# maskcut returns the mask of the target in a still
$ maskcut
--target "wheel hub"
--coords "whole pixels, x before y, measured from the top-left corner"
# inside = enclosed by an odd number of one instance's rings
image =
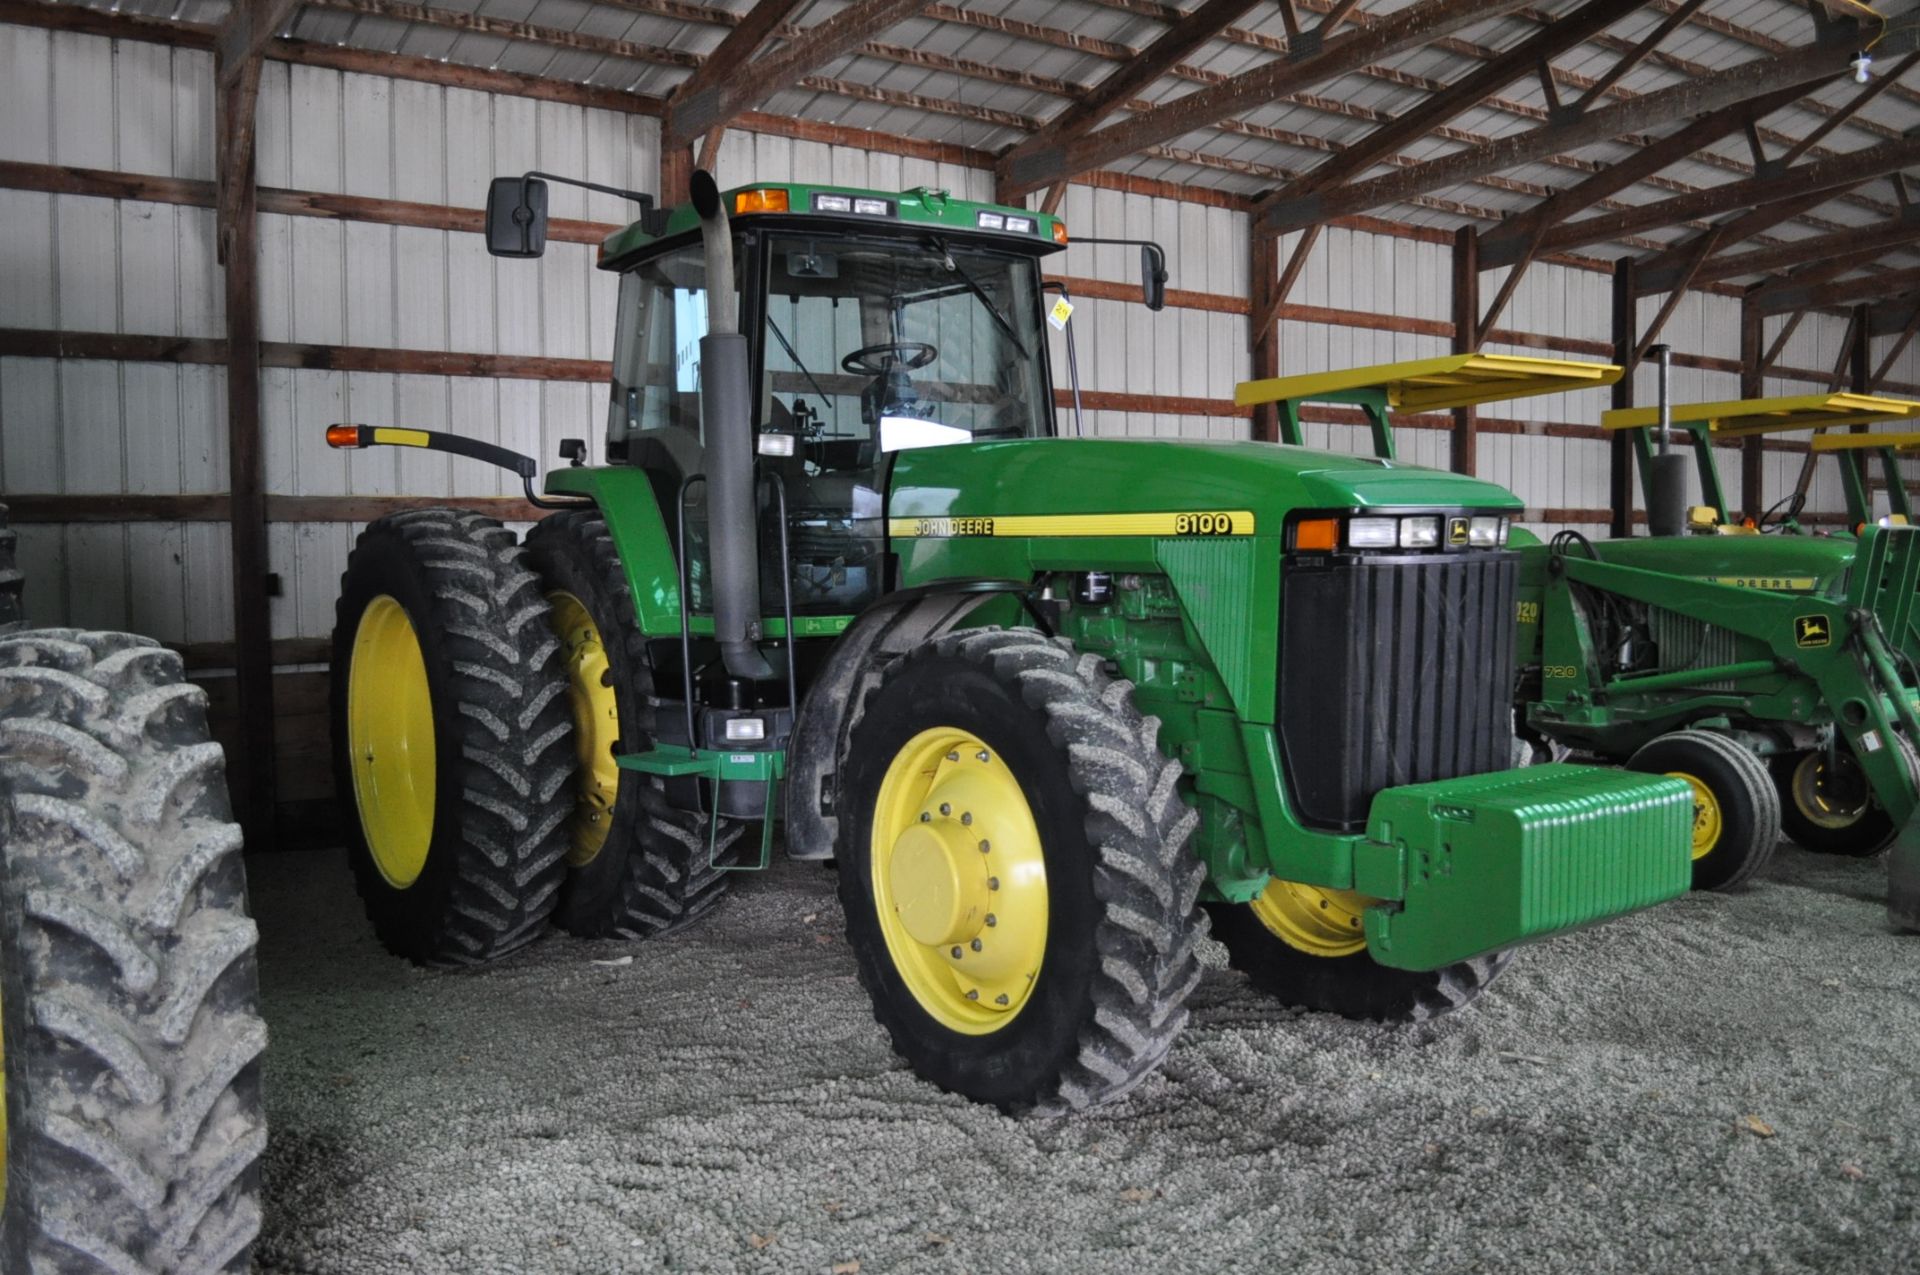
[[[1846,828],[1857,822],[1868,812],[1871,797],[1858,763],[1844,753],[1839,755],[1836,765],[1829,766],[1822,752],[1808,753],[1794,768],[1790,785],[1791,795],[1800,813],[1816,826],[1832,829]]]
[[[1354,891],[1324,888],[1273,878],[1250,905],[1255,915],[1271,933],[1294,948],[1309,954],[1332,958],[1350,955],[1366,950],[1363,913],[1371,899]]]
[[[922,945],[937,946],[973,939],[984,926],[990,892],[985,861],[962,826],[949,819],[911,825],[895,842],[890,868],[898,914],[908,933]]]
[[[986,1034],[1005,1026],[1028,1001],[1045,953],[1050,909],[1045,863],[1034,815],[1014,774],[997,753],[969,731],[943,727],[922,732],[899,750],[883,779],[872,827],[872,870],[875,906],[893,965],[919,1005],[945,1027],[967,1034]]]
[[[574,812],[569,825],[568,862],[581,867],[595,858],[606,843],[618,788],[619,772],[613,751],[620,738],[618,704],[604,641],[583,602],[568,592],[549,594],[553,628],[562,645],[578,769]]]
[[[355,631],[348,674],[348,742],[356,806],[371,856],[381,875],[398,890],[411,886],[424,870],[432,838],[437,780],[436,749],[431,694],[421,647],[407,612],[395,598],[381,594],[368,604]]]
[[[1701,779],[1689,773],[1671,770],[1668,776],[1686,781],[1692,791],[1694,806],[1694,816],[1692,834],[1692,858],[1697,861],[1710,853],[1718,842],[1723,832],[1723,817],[1719,801],[1709,786]]]

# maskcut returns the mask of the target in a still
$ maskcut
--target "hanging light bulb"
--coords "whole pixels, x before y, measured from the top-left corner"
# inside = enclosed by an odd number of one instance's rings
[[[1863,51],[1851,62],[1855,83],[1865,84],[1869,81],[1872,62],[1871,54]]]

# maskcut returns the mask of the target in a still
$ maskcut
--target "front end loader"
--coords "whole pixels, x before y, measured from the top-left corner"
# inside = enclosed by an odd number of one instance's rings
[[[528,942],[549,919],[577,935],[661,936],[713,907],[731,874],[767,865],[778,820],[789,856],[836,862],[849,940],[877,1017],[914,1070],[944,1087],[1013,1112],[1074,1110],[1127,1093],[1162,1061],[1184,1022],[1208,915],[1236,965],[1286,1003],[1368,1019],[1411,1021],[1454,1009],[1480,992],[1519,945],[1671,898],[1688,885],[1689,789],[1674,779],[1560,764],[1509,770],[1517,555],[1507,544],[1516,498],[1473,478],[1292,447],[1078,437],[1077,388],[1053,386],[1048,330],[1073,338],[1071,297],[1041,273],[1068,235],[1054,215],[958,200],[944,193],[764,183],[724,192],[696,173],[692,205],[642,216],[601,245],[600,264],[621,278],[603,464],[586,465],[582,443],[534,490],[533,463],[448,435],[383,426],[337,426],[335,444],[433,446],[506,463],[548,513],[523,540],[479,514],[429,509],[379,520],[361,537],[343,582],[334,658],[339,787],[354,816],[350,854],[378,934],[395,951],[429,964],[470,964]],[[530,256],[542,243],[545,191],[534,176],[496,181],[487,224],[495,251]],[[1159,247],[1142,243],[1142,295],[1156,308],[1166,279]]]

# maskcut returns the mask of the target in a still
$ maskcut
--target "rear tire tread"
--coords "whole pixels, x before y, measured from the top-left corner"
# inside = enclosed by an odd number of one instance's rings
[[[206,741],[205,693],[181,682],[181,659],[143,638],[62,630],[24,632],[0,641],[0,826],[7,836],[0,899],[9,1113],[13,1144],[4,1222],[0,1222],[0,1269],[41,1271],[243,1272],[260,1225],[258,1160],[266,1140],[258,1072],[267,1032],[257,1012],[256,929],[247,912],[238,829],[231,821],[219,758]],[[121,706],[139,698],[165,705],[130,722]]]

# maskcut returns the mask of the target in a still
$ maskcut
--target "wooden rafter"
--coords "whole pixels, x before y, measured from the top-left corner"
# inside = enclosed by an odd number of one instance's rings
[[[1328,187],[1360,173],[1462,113],[1556,55],[1565,52],[1639,6],[1641,0],[1595,0],[1544,28],[1492,61],[1483,64],[1452,87],[1421,102],[1418,110],[1399,115],[1351,144],[1264,202],[1277,202]]]
[[[697,63],[698,68],[671,96],[668,109],[669,123],[681,102],[710,90],[738,72],[742,67],[805,0],[758,0],[715,50]],[[721,119],[709,125],[699,162],[709,166],[713,163],[727,120]]]
[[[1328,217],[1373,209],[1627,133],[1642,131],[1671,119],[1691,117],[1761,97],[1789,85],[1804,85],[1844,72],[1853,55],[1853,43],[1831,42],[1752,62],[1620,102],[1571,121],[1546,125],[1364,181],[1274,204],[1259,215],[1263,233],[1277,233]]]
[[[1860,279],[1835,281],[1810,286],[1789,280],[1757,287],[1753,294],[1763,313],[1770,314],[1805,308],[1819,308],[1881,300],[1920,288],[1920,267],[1894,271],[1885,271]]]
[[[1346,31],[1327,40],[1318,52],[1303,57],[1279,59],[1062,144],[1010,154],[998,171],[1002,189],[1017,194],[1040,188],[1246,111],[1310,84],[1323,82],[1487,18],[1521,6],[1514,0],[1418,0],[1383,23]]]
[[[760,105],[770,97],[794,86],[818,67],[859,48],[863,43],[923,9],[928,0],[858,0],[819,23],[811,26],[770,55],[752,63],[751,70],[729,75],[677,100],[662,127],[662,150],[686,147],[710,129]]]
[[[1920,160],[1920,138],[1867,148],[1847,156],[1797,166],[1777,175],[1728,183],[1629,210],[1569,222],[1548,232],[1543,240],[1549,250],[1562,250],[1580,245],[1618,240],[1623,236],[1729,210],[1798,199],[1840,187],[1848,187]]]
[[[1193,11],[1177,20],[1134,57],[1120,65],[1013,150],[1032,149],[1058,145],[1085,134],[1203,46],[1253,6],[1258,0],[1206,0]],[[1043,206],[1049,211],[1057,210],[1066,183],[1055,183]]]
[[[1703,4],[1705,0],[1685,0],[1670,12],[1662,22],[1624,54],[1604,73],[1593,82],[1573,105],[1572,110],[1575,115],[1582,113],[1626,75],[1641,64],[1679,25],[1685,21]]]
[[[1769,275],[1795,267],[1838,258],[1848,258],[1848,267],[1875,259],[1886,249],[1920,242],[1920,218],[1901,216],[1870,226],[1801,239],[1735,254],[1714,256],[1696,273],[1696,284],[1746,276]],[[1661,291],[1672,284],[1671,271],[1643,267],[1637,284],[1646,292]]]

